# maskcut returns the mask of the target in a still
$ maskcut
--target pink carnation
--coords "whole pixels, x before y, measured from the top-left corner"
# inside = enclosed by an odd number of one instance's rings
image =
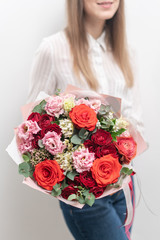
[[[83,98],[81,98],[76,101],[76,105],[84,104],[90,107],[91,107],[91,105],[90,101]]]
[[[95,155],[94,153],[90,153],[88,150],[88,148],[84,149],[78,150],[72,153],[73,162],[74,168],[75,166],[76,171],[80,173],[84,171],[89,171],[92,165],[93,165],[93,161],[95,160]]]
[[[59,117],[59,115],[64,113],[63,104],[63,98],[59,96],[54,96],[56,97],[50,97],[47,101],[46,106],[45,104],[45,109],[46,111],[49,115]]]
[[[42,141],[45,146],[46,150],[48,150],[51,154],[56,155],[54,154],[62,153],[63,151],[66,147],[60,139],[60,137],[57,133],[53,131],[52,132],[48,131],[50,132],[47,132],[42,140]]]
[[[31,152],[33,150],[32,141],[27,141],[23,139],[20,139],[19,143],[18,144],[18,148],[19,150],[22,154],[26,152]]]
[[[90,100],[90,102],[91,106],[90,106],[97,114],[99,110],[100,110],[101,102],[101,101],[97,99],[93,100],[95,99]]]
[[[34,139],[33,134],[37,134],[41,129],[38,125],[36,121],[29,120],[22,123],[22,124],[18,126],[17,130],[17,134],[20,139],[28,140],[29,141],[33,139],[33,137]]]

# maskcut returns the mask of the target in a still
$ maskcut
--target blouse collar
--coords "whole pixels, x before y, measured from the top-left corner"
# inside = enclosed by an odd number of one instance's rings
[[[92,49],[94,49],[98,42],[101,47],[102,47],[103,51],[107,51],[107,49],[105,39],[106,32],[104,31],[103,31],[100,36],[101,37],[99,37],[96,39],[90,34],[87,32],[87,36],[89,45],[89,51]]]

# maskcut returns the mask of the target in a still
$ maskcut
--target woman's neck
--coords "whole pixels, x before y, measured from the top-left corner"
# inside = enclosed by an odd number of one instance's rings
[[[86,16],[84,20],[85,28],[87,32],[91,35],[92,35],[92,37],[96,39],[99,38],[99,37],[101,34],[104,28],[105,22],[105,20],[103,20],[92,18],[91,20],[91,18]]]

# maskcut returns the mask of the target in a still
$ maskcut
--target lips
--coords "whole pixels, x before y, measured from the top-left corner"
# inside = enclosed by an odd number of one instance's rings
[[[110,1],[104,1],[103,2],[99,2],[96,4],[100,5],[111,4],[113,3]]]

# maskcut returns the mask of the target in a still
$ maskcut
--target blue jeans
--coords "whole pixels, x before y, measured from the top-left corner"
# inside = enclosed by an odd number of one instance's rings
[[[69,229],[73,236],[77,240],[128,240],[125,231],[125,227],[121,226],[124,224],[126,213],[126,203],[124,195],[123,190],[121,190],[116,193],[110,196],[103,197],[105,198],[96,199],[92,207],[86,205],[81,209],[71,206],[59,200],[59,203],[62,210],[65,221]],[[132,184],[133,182],[133,176],[132,178]],[[131,232],[131,227],[129,231]],[[133,188],[134,191],[134,185]]]

